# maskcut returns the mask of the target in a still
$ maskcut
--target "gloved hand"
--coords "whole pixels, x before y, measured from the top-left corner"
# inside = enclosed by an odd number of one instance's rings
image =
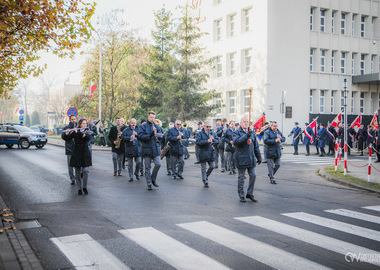
[[[257,160],[257,164],[259,165],[263,162],[261,160]]]
[[[252,131],[250,129],[247,133],[247,137],[250,138],[252,134]]]

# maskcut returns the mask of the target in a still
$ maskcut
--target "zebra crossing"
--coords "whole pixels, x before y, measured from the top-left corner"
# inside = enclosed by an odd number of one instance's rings
[[[363,263],[355,254],[367,255],[363,269],[369,264],[375,267],[380,267],[380,253],[378,248],[372,249],[367,247],[368,239],[374,242],[380,242],[380,227],[375,225],[380,224],[380,205],[362,207],[366,213],[345,209],[330,209],[322,211],[321,214],[326,213],[334,218],[328,218],[318,215],[302,212],[282,213],[281,216],[291,221],[301,221],[301,225],[294,226],[286,223],[260,216],[235,217],[234,220],[242,224],[249,224],[248,228],[254,232],[255,228],[267,230],[269,237],[273,234],[296,240],[309,245],[339,254],[340,260],[348,269],[356,257],[356,263]],[[177,228],[212,242],[215,247],[222,246],[239,253],[253,260],[275,269],[330,269],[330,267],[320,263],[262,241],[262,237],[248,236],[212,223],[207,221],[198,221],[176,224]],[[143,228],[125,229],[117,231],[123,236],[132,241],[161,260],[177,269],[231,269],[230,267],[188,245],[152,227],[141,227]],[[76,269],[131,269],[127,262],[123,262],[90,236],[86,234],[81,234],[50,239],[55,245],[68,259]],[[301,227],[305,225],[310,224],[332,231],[334,236],[330,236]],[[352,243],[350,238],[352,234],[361,239],[360,244]],[[342,239],[342,236],[335,238],[336,232],[342,232],[346,239]],[[342,222],[335,219],[341,217],[349,222]],[[350,221],[358,223],[362,226],[353,225]],[[376,229],[369,229],[368,226]]]
[[[329,165],[334,166],[335,162],[335,157],[331,156],[320,157],[317,155],[313,155],[307,156],[303,155],[283,154],[281,157],[281,162],[287,162],[295,164],[300,164],[314,166],[325,165]],[[349,159],[350,162],[358,162],[363,161],[362,159]]]

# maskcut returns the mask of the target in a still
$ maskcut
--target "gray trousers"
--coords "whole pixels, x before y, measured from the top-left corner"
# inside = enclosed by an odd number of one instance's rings
[[[150,185],[152,185],[152,182],[156,182],[157,175],[159,170],[161,166],[161,163],[160,156],[158,156],[153,158],[149,157],[144,157],[145,169],[145,175],[148,187]],[[151,168],[151,163],[153,162],[155,166],[154,167],[152,173],[150,172]]]
[[[220,157],[221,165],[221,170],[225,170],[226,164],[225,160],[224,149],[219,149],[218,147],[217,152],[217,158],[216,165],[220,164],[219,163],[219,159]]]
[[[172,167],[171,157],[170,156],[166,156],[166,161],[167,173],[171,173],[170,174],[173,172]]]
[[[227,152],[227,170],[231,172],[234,172],[236,168],[235,161],[235,152]]]
[[[190,157],[189,150],[188,152],[188,147],[184,146],[183,145],[184,153],[184,158],[187,159]]]
[[[267,160],[267,146],[265,143],[263,147],[264,151],[263,149],[264,155],[264,162],[268,161]]]
[[[200,150],[199,152],[199,146],[197,145],[195,145],[195,149],[196,161],[199,162],[199,154]]]
[[[238,168],[238,191],[239,197],[244,197],[244,182],[246,177],[245,176],[245,172],[247,169],[249,177],[249,182],[247,191],[247,195],[253,195],[253,192],[256,178],[256,174],[255,167],[251,167],[253,168]]]
[[[210,162],[202,162],[201,165],[201,170],[202,180],[204,183],[208,183],[208,177],[212,172],[214,168],[214,162],[212,161]],[[206,163],[208,163],[209,167],[207,171],[206,170]]]
[[[143,159],[140,155],[141,160],[140,167],[140,175],[143,175],[144,173],[144,157]]]
[[[171,162],[172,175],[175,176],[182,176],[184,167],[184,155],[180,155],[182,156],[170,156]]]
[[[87,188],[88,176],[88,168],[90,167],[75,167],[75,174],[77,187],[80,189],[85,188]],[[82,182],[81,176],[81,172],[83,172],[83,180]]]
[[[122,163],[123,157],[123,153],[119,154],[115,152],[112,152],[112,156],[114,169],[114,172],[118,172],[120,175],[122,168]]]
[[[135,174],[137,174],[138,175],[140,167],[141,159],[141,157],[139,156],[135,157],[127,157],[128,165],[129,178],[132,179],[133,179],[133,160],[134,160],[136,165],[135,170]]]
[[[274,180],[274,176],[279,168],[280,168],[280,158],[272,159],[274,158],[268,158],[267,161],[268,172],[269,174],[270,180]]]
[[[75,167],[72,167],[68,164],[70,164],[71,156],[72,155],[67,155],[67,159],[68,171],[70,178],[71,181],[75,181],[74,168]]]

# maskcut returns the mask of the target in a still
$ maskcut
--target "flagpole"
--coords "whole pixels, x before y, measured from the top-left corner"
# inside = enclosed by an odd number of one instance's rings
[[[348,136],[347,131],[347,126],[348,122],[347,115],[347,80],[345,77],[344,82],[344,174],[346,177],[347,173],[347,149],[347,140]]]

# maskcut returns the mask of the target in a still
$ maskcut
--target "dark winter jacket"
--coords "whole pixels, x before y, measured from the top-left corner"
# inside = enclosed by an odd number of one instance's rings
[[[174,127],[169,129],[167,134],[167,138],[169,142],[170,150],[169,149],[170,155],[171,156],[179,156],[184,155],[184,151],[183,146],[181,141],[182,137],[179,140],[177,137],[181,131],[183,133],[186,131],[184,130],[179,130]]]
[[[148,121],[148,122],[140,126],[138,134],[142,144],[142,156],[145,157],[149,157],[154,158],[158,156],[160,156],[160,140],[156,137],[154,133],[153,126],[155,126],[157,133],[161,133],[158,131],[162,131],[162,129],[157,125]]]
[[[251,131],[247,133],[245,130],[240,127],[240,128],[234,131],[233,136],[233,140],[235,147],[236,151],[235,155],[236,161],[236,167],[240,169],[245,168],[252,168],[262,161],[261,155],[258,142],[255,133]],[[251,139],[251,144],[247,144],[249,139]]]
[[[85,134],[78,130],[77,132],[73,132],[68,135],[68,138],[74,139],[75,142],[75,146],[70,160],[70,166],[73,167],[87,167],[92,166],[92,160],[91,155],[88,144],[91,138],[91,135]]]
[[[132,127],[128,127],[122,131],[122,139],[125,144],[125,153],[126,157],[136,157],[141,155],[141,144],[139,140],[138,139],[138,135],[135,135],[135,138],[131,139],[132,134],[133,136],[133,131],[138,132],[138,130],[134,129],[130,128]]]
[[[65,154],[67,155],[71,155],[74,149],[75,143],[74,139],[69,139],[68,134],[66,134],[65,130],[70,129],[72,129],[76,126],[70,122],[68,125],[63,128],[63,133],[62,131],[61,137],[64,141],[65,139]]]
[[[281,146],[280,142],[275,142],[279,134],[281,137],[281,142],[285,142],[285,138],[279,130],[278,129],[275,133],[270,127],[264,134],[264,142],[266,145],[267,153],[267,158],[271,158],[273,159],[280,158],[281,156]]]
[[[206,133],[204,129],[203,129],[197,133],[196,138],[196,145],[198,145],[199,149],[199,160],[201,163],[206,162],[212,162],[217,159],[216,158],[217,153],[216,152],[213,146],[213,144],[217,144],[219,142],[219,138],[218,137],[211,129],[209,134]],[[213,141],[212,143],[208,142],[210,135],[213,136]]]

